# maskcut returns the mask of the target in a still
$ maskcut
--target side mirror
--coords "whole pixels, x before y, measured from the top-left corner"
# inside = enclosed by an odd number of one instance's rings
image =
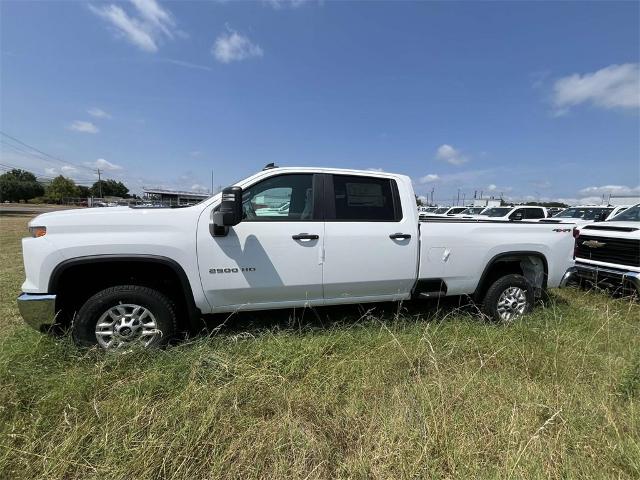
[[[227,228],[239,224],[242,219],[242,188],[235,186],[225,188],[222,192],[222,200],[217,211],[214,212],[213,217],[214,231],[216,235],[226,235]]]

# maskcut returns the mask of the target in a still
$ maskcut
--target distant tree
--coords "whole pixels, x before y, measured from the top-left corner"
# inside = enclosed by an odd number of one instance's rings
[[[92,196],[97,197],[105,197],[109,196],[127,198],[129,190],[122,182],[111,179],[106,180],[102,180],[94,183],[90,190]]]
[[[78,196],[84,198],[89,197],[91,196],[91,192],[90,188],[85,186],[77,185],[78,191]]]
[[[0,201],[14,201],[28,200],[43,195],[44,189],[41,184],[37,181],[36,176],[32,173],[28,171],[19,169],[13,169],[0,176]]]
[[[415,196],[417,206],[423,206],[424,204],[422,200],[417,196],[419,195],[414,194]]]
[[[74,181],[61,175],[55,177],[47,187],[46,192],[46,197],[50,200],[57,202],[61,202],[65,198],[74,197],[78,197],[80,192]]]

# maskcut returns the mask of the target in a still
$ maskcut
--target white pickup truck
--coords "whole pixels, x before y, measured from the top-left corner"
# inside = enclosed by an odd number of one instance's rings
[[[22,240],[26,277],[18,303],[24,321],[43,331],[55,323],[69,326],[77,344],[115,348],[135,342],[148,346],[164,343],[178,331],[201,328],[202,315],[221,312],[390,301],[467,294],[479,302],[488,316],[500,321],[511,321],[531,309],[544,288],[558,286],[568,268],[572,266],[573,238],[571,225],[520,222],[511,224],[481,220],[446,219],[419,224],[411,178],[391,173],[321,168],[267,168],[197,205],[176,209],[123,208],[71,210],[42,214],[28,224],[33,237]],[[288,205],[286,213],[256,211],[277,201]]]
[[[602,222],[581,226],[579,235],[576,241],[575,256],[575,265],[564,279],[566,283],[576,278],[583,283],[606,287],[622,293],[633,292],[640,294],[640,205],[636,205],[623,211],[613,218]]]

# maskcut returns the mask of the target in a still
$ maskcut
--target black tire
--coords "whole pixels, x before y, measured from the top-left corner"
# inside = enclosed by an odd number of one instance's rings
[[[142,307],[152,314],[155,320],[156,327],[161,333],[157,335],[145,346],[154,347],[164,345],[172,338],[176,331],[176,316],[173,304],[167,296],[150,288],[134,285],[120,285],[103,290],[90,297],[82,306],[74,319],[72,326],[72,334],[74,342],[79,346],[88,347],[98,345],[96,334],[96,325],[101,316],[114,307],[121,305],[134,304]]]
[[[488,289],[483,299],[482,310],[488,317],[497,322],[507,323],[517,320],[523,315],[530,312],[534,306],[535,298],[534,288],[522,275],[514,274],[510,274],[497,279]],[[498,304],[502,295],[510,288],[515,288],[519,289],[523,292],[525,304],[523,311],[520,313],[513,312],[511,318],[505,318],[505,314],[500,312]]]

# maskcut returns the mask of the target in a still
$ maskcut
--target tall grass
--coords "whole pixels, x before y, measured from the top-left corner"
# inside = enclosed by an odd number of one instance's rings
[[[199,338],[162,351],[132,351],[119,355],[77,350],[68,340],[46,337],[16,323],[13,301],[19,287],[17,258],[10,257],[11,267],[3,272],[0,309],[9,314],[0,337],[0,476],[7,478],[119,478],[429,478],[640,478],[640,307],[636,304],[599,294],[570,290],[555,292],[549,305],[511,327],[488,324],[464,309],[417,304],[324,310],[247,315],[229,320],[215,335]]]

